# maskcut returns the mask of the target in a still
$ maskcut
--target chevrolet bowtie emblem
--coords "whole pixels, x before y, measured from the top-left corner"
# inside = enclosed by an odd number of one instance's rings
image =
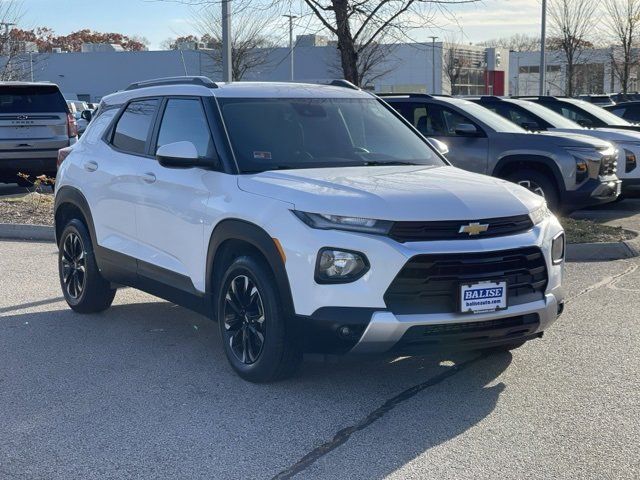
[[[476,223],[471,223],[467,225],[461,226],[458,233],[466,233],[471,236],[479,235],[479,234],[487,231],[490,225],[486,224],[482,224],[475,222]]]

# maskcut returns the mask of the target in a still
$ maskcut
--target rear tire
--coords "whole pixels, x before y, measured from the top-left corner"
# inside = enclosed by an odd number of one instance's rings
[[[238,375],[248,381],[258,383],[272,382],[286,378],[294,374],[302,359],[302,355],[290,331],[287,330],[287,319],[282,307],[279,293],[275,287],[276,283],[273,273],[263,260],[251,255],[244,255],[235,259],[223,274],[217,297],[217,317],[224,350],[229,362]]]
[[[95,313],[105,310],[110,307],[116,292],[100,273],[96,263],[92,243],[86,227],[83,222],[77,219],[72,219],[65,227],[60,238],[58,261],[60,282],[65,299],[70,307],[78,313]]]
[[[559,195],[557,186],[555,180],[547,175],[537,170],[531,169],[524,169],[506,175],[506,179],[523,187],[545,198],[550,209],[557,212],[559,206]]]

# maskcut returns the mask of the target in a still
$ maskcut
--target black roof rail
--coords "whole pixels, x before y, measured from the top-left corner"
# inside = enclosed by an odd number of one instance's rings
[[[481,101],[499,101],[503,100],[503,98],[499,96],[493,95],[483,95],[479,97]]]
[[[133,83],[128,86],[125,91],[135,90],[136,89],[156,86],[177,85],[197,85],[209,88],[218,88],[217,84],[207,77],[205,76],[177,76],[173,77],[166,77],[142,81]]]
[[[414,93],[392,92],[387,92],[385,93],[376,93],[376,95],[381,97],[402,96],[412,98],[434,98],[434,95],[422,93]]]
[[[509,98],[518,99],[524,99],[545,100],[557,100],[561,98],[565,98],[567,97],[557,96],[553,96],[545,95],[541,96],[537,95],[515,95],[517,96],[512,96]]]
[[[360,90],[360,88],[351,82],[347,80],[343,79],[334,79],[330,81],[329,85],[334,86],[347,88],[355,90]]]

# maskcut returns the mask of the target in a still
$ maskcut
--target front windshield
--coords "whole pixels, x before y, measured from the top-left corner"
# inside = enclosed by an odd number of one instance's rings
[[[524,129],[508,120],[496,113],[484,107],[469,101],[465,101],[456,105],[463,110],[463,111],[497,132],[510,133],[528,133]]]
[[[377,100],[372,98],[220,98],[219,102],[223,117],[240,170],[244,173],[260,172],[268,170],[383,165],[425,165],[440,166],[445,164],[430,146]]]
[[[616,115],[596,105],[582,100],[566,99],[565,101],[572,103],[600,120],[608,125],[627,126],[633,125],[631,123]]]
[[[550,109],[535,103],[527,101],[517,101],[514,102],[553,126],[554,128],[575,129],[580,129],[584,128],[579,124],[557,113]]]

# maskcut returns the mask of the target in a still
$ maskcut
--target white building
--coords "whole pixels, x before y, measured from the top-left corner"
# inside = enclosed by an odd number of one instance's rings
[[[58,84],[63,92],[87,101],[95,101],[136,81],[167,76],[186,75],[205,75],[215,80],[221,80],[221,69],[217,62],[219,56],[210,50],[121,51],[93,47],[84,53],[49,53],[35,54],[31,60],[20,63],[21,80],[33,77],[35,81],[50,81]],[[384,45],[384,60],[373,68],[365,78],[365,88],[385,92],[408,92],[451,93],[452,85],[445,70],[450,63],[459,70],[455,83],[454,94],[502,94],[508,92],[508,52],[480,47],[459,45],[452,49],[441,43],[428,43]],[[305,81],[342,77],[338,52],[335,45],[321,46],[297,46],[294,51],[294,81]],[[243,80],[266,81],[290,81],[289,48],[282,47],[259,52],[265,57],[262,64],[246,73]],[[315,38],[314,43],[323,41]],[[433,84],[435,66],[435,87]]]
[[[619,79],[616,73],[614,58],[616,57],[611,49],[590,49],[582,52],[575,66],[574,94],[591,94],[619,92],[621,88]],[[510,52],[510,63],[512,70],[510,81],[510,95],[538,95],[539,91],[540,67],[540,52]],[[567,82],[567,63],[563,53],[559,51],[548,51],[546,57],[546,95],[565,95]],[[633,67],[628,90],[633,92],[638,90],[638,75],[637,68]]]

